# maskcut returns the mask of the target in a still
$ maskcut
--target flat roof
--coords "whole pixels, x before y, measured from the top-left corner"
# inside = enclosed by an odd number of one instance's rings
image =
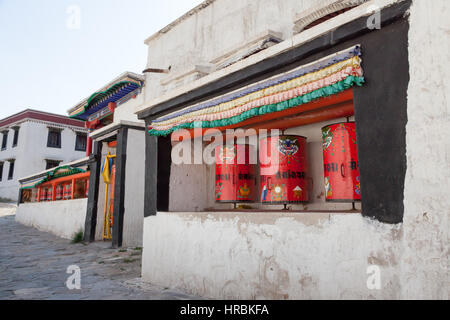
[[[15,123],[22,120],[27,119],[33,119],[62,124],[83,128],[84,128],[84,122],[79,120],[72,119],[67,116],[48,112],[31,109],[26,109],[22,111],[0,120],[0,128],[2,128]]]
[[[206,0],[201,3],[195,7],[184,14],[180,17],[169,24],[160,30],[149,37],[143,42],[148,45],[148,43],[162,35],[168,32],[183,21],[187,19],[189,17],[196,14],[216,1],[217,0]]]

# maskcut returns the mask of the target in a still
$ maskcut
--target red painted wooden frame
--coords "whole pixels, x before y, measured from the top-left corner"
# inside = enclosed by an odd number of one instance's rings
[[[84,172],[86,173],[81,173],[64,177],[58,178],[42,184],[37,187],[38,189],[38,193],[37,202],[41,202],[40,197],[41,199],[41,192],[42,188],[45,188],[52,187],[52,201],[56,201],[56,186],[60,184],[64,184],[71,183],[72,185],[72,192],[71,199],[74,199],[74,194],[76,181],[82,179],[89,179],[90,175],[90,172]]]

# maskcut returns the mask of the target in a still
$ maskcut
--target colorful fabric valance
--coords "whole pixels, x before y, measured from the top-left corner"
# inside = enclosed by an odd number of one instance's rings
[[[103,108],[107,106],[109,102],[115,102],[128,94],[133,91],[141,87],[143,84],[135,81],[128,80],[116,83],[104,91],[93,93],[88,99],[86,104],[81,106],[77,109],[70,113],[69,117],[83,120],[87,120],[88,116]]]
[[[307,103],[320,98],[336,94],[348,89],[355,85],[360,86],[364,83],[363,72],[361,66],[361,51],[359,45],[344,51],[276,77],[258,83],[231,93],[159,118],[154,120],[149,127],[149,134],[159,136],[165,136],[179,129],[208,128],[224,127],[237,124],[248,119],[270,113],[281,111]]]

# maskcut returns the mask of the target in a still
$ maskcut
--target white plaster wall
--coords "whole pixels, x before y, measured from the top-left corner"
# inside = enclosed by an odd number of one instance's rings
[[[169,211],[201,211],[214,208],[219,209],[229,209],[232,207],[228,204],[216,204],[214,200],[215,176],[215,166],[205,164],[176,164],[172,162],[171,166],[169,198]],[[191,152],[190,162],[194,163],[194,141],[187,140],[180,143],[187,149],[190,148]],[[202,147],[206,147],[205,142]]]
[[[46,232],[52,233],[60,237],[68,239],[72,239],[73,235],[80,230],[84,231],[85,221],[87,206],[87,199],[79,199],[75,200],[34,203],[28,203],[22,204],[17,208],[16,215],[16,221],[27,226],[33,227]]]
[[[160,213],[156,216],[144,218],[144,244],[142,274],[144,280],[205,297],[232,299],[392,299],[399,298],[398,247],[401,230],[400,226],[381,224],[365,218],[358,214],[343,215],[319,213],[284,214],[279,212],[235,214],[231,213]],[[368,290],[367,285],[367,267],[373,264],[379,265],[381,272],[381,290]]]
[[[450,173],[450,142],[447,137],[450,124],[450,110],[449,101],[450,85],[448,80],[450,55],[450,2],[446,0],[423,1],[414,0],[410,12],[409,50],[410,80],[408,91],[407,156],[407,169],[404,196],[404,229],[401,285],[403,298],[434,299],[449,299],[449,277],[448,266],[449,246],[450,186],[448,180]]]
[[[123,246],[128,247],[142,247],[144,208],[145,177],[144,173],[145,169],[145,159],[142,155],[145,148],[145,131],[139,130],[128,129],[127,153],[125,179],[124,219],[123,234]]]
[[[167,68],[171,66],[170,74],[164,74],[146,73],[146,81],[145,98],[146,102],[161,95],[173,85],[163,86],[160,82],[174,74],[186,72],[197,64],[211,61],[230,51],[234,47],[245,44],[248,39],[255,37],[268,29],[282,33],[284,39],[291,37],[293,33],[294,18],[296,14],[317,4],[317,0],[285,0],[281,1],[265,0],[216,0],[212,4],[186,19],[169,31],[159,36],[148,43],[148,58],[147,67],[160,68]]]
[[[3,178],[0,182],[0,197],[17,200],[19,187],[18,179],[43,171],[46,167],[46,163],[45,159],[60,160],[65,163],[80,159],[85,156],[85,151],[75,151],[76,132],[69,127],[64,126],[61,135],[61,148],[47,148],[48,130],[49,124],[36,121],[27,121],[20,124],[18,145],[13,149],[12,146],[14,133],[13,129],[9,130],[7,149],[0,152],[0,161],[4,161]],[[14,175],[12,180],[8,180],[9,163],[4,160],[15,157],[15,162]],[[82,127],[78,131],[85,131]]]
[[[119,105],[114,111],[114,122],[118,124],[121,120],[128,121],[138,122],[142,122],[144,121],[138,119],[136,114],[135,113],[137,109],[137,108],[141,106],[144,100],[144,94],[142,93],[138,94],[136,98],[132,98],[123,104]]]

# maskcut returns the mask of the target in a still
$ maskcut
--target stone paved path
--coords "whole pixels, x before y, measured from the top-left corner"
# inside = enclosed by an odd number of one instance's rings
[[[98,242],[89,245],[73,244],[69,241],[16,223],[12,214],[15,210],[10,206],[0,203],[0,299],[50,299],[67,300],[90,299],[142,299],[149,300],[196,299],[181,293],[142,282],[140,278],[141,252],[140,248],[111,249],[110,243]],[[66,273],[69,265],[78,265],[81,269],[81,290],[69,290],[64,284],[70,275]]]

